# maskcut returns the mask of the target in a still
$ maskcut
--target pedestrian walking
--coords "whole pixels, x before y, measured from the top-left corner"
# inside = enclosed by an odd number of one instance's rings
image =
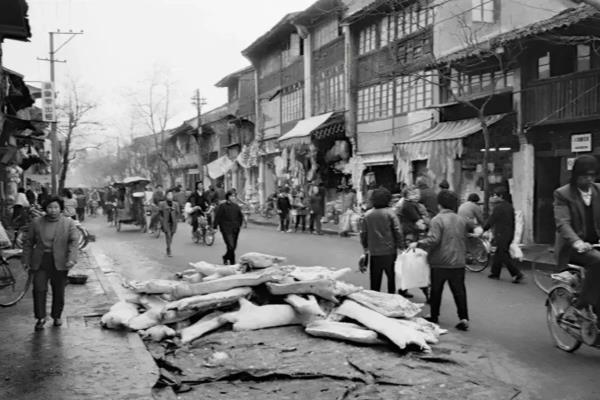
[[[411,248],[421,248],[428,252],[428,261],[430,265],[431,275],[430,306],[431,313],[428,318],[431,322],[438,323],[443,290],[445,283],[448,282],[456,304],[459,321],[455,328],[465,331],[469,329],[469,320],[465,282],[466,250],[468,233],[474,231],[474,224],[457,215],[458,197],[455,192],[448,190],[442,190],[437,196],[436,202],[438,203],[439,212],[432,220],[427,236],[419,241],[410,244]]]
[[[515,225],[515,212],[510,200],[509,193],[505,187],[501,186],[495,189],[492,199],[496,203],[490,216],[484,227],[484,231],[492,230],[494,236],[493,241],[496,247],[496,251],[493,259],[493,263],[491,269],[490,279],[499,279],[503,265],[507,268],[512,277],[513,284],[521,282],[524,276],[513,261],[509,251],[510,245],[514,239]]]
[[[80,188],[75,190],[75,194],[76,206],[75,210],[77,218],[82,223],[85,219],[85,208],[87,203],[87,199],[83,189]]]
[[[171,246],[173,237],[177,229],[178,222],[180,217],[181,209],[178,203],[174,199],[174,195],[172,190],[168,190],[165,196],[165,200],[160,202],[158,206],[158,213],[161,226],[165,236],[166,246],[166,254],[168,257],[172,257]]]
[[[310,232],[320,235],[322,234],[321,221],[324,215],[325,207],[324,191],[321,191],[319,186],[314,186],[311,188],[311,192],[309,200],[309,210],[310,215],[309,228]]]
[[[78,206],[77,200],[73,196],[72,192],[66,188],[62,190],[63,212],[64,215],[75,220],[77,216],[76,210]],[[84,207],[84,215],[85,213],[85,205]]]
[[[293,205],[296,212],[295,228],[294,231],[297,232],[300,225],[303,233],[306,229],[306,217],[308,210],[308,203],[305,197],[303,192],[300,191],[294,199],[294,203]]]
[[[232,201],[233,193],[229,191],[226,193],[225,202],[221,203],[216,209],[213,227],[220,230],[226,246],[226,252],[223,258],[223,263],[226,265],[235,265],[235,252],[241,227],[244,221],[244,217],[240,207]]]
[[[419,202],[426,208],[429,215],[429,219],[433,218],[438,212],[437,201],[437,196],[434,190],[430,187],[428,178],[424,176],[419,176],[416,180],[415,184],[418,189],[420,193],[420,197]]]
[[[371,197],[373,208],[366,213],[363,219],[360,237],[364,252],[368,255],[369,260],[370,284],[371,290],[380,291],[383,274],[385,273],[389,293],[396,293],[395,278],[394,267],[398,249],[404,249],[404,239],[398,218],[389,206],[391,199],[391,195],[390,191],[384,188],[379,188],[374,190]]]
[[[480,226],[484,226],[484,221],[483,214],[482,210],[478,203],[480,202],[480,198],[478,194],[473,193],[468,196],[467,201],[460,205],[458,209],[458,215]]]
[[[291,232],[289,225],[290,225],[290,212],[292,207],[290,198],[289,193],[287,188],[282,188],[277,198],[276,205],[277,212],[280,219],[280,223],[279,230],[283,232]]]
[[[61,214],[64,210],[64,201],[57,197],[50,197],[44,206],[47,215],[36,218],[30,225],[24,241],[23,254],[23,266],[33,272],[33,287],[34,315],[36,319],[35,330],[42,330],[46,322],[46,307],[47,289],[49,280],[52,290],[52,299],[51,316],[54,321],[54,326],[62,326],[61,318],[64,306],[65,287],[67,280],[68,270],[77,263],[79,234],[73,220]]]

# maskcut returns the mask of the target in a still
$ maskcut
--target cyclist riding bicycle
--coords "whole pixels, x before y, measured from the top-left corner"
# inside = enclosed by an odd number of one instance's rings
[[[196,191],[190,195],[187,202],[189,206],[188,212],[191,218],[192,232],[194,235],[197,231],[199,226],[199,217],[206,215],[206,212],[209,208],[210,204],[204,193],[204,186],[202,181],[198,181],[196,184]],[[210,215],[207,215],[208,222],[209,226],[212,222],[210,220]]]
[[[594,249],[593,245],[598,244],[600,239],[600,185],[594,182],[600,171],[598,163],[594,156],[585,155],[578,157],[575,161],[572,169],[570,183],[554,191],[554,212],[557,232],[556,237],[556,251],[558,266],[565,266],[569,262],[586,267],[586,274],[582,287],[582,291],[575,306],[580,310],[589,310],[589,306],[594,307],[596,312],[600,312],[600,251]]]

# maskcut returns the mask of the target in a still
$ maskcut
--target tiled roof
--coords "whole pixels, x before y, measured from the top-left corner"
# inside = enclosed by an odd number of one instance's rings
[[[600,14],[599,10],[587,4],[582,4],[576,7],[568,9],[550,18],[519,28],[498,35],[485,42],[469,48],[461,50],[438,59],[436,64],[442,64],[461,60],[473,56],[479,55],[493,48],[518,40],[526,39],[538,35],[554,30],[568,27],[577,23],[594,17],[599,18]]]

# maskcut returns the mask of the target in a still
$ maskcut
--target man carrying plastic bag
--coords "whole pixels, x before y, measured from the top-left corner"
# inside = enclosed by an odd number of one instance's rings
[[[475,225],[456,214],[458,206],[458,196],[453,191],[443,190],[437,196],[440,212],[432,219],[428,235],[417,243],[411,243],[410,248],[415,249],[419,248],[428,252],[428,259],[431,270],[431,282],[430,305],[431,313],[428,319],[437,324],[439,315],[444,284],[448,282],[456,304],[459,321],[455,328],[465,331],[469,329],[469,322],[465,281],[466,250],[468,233],[473,232]]]

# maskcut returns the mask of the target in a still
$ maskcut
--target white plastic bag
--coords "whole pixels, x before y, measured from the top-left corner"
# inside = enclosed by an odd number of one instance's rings
[[[509,247],[509,251],[511,258],[520,261],[522,261],[524,256],[522,251],[520,247],[517,243],[513,242]]]
[[[421,249],[416,249],[414,250],[408,250],[398,255],[395,264],[395,280],[397,289],[404,290],[427,287],[430,283],[430,271],[427,259],[427,253]]]

